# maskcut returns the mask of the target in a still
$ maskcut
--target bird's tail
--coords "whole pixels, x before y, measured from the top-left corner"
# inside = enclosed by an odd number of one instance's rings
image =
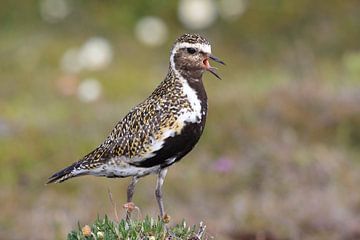
[[[79,164],[79,162],[75,162],[75,163],[65,168],[54,174],[47,179],[49,179],[47,183],[45,184],[56,183],[60,183],[73,177],[81,175],[86,174],[84,171],[80,171],[78,170]]]

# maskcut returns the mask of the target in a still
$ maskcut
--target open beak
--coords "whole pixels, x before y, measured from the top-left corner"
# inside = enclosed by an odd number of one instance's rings
[[[221,77],[217,74],[216,69],[217,71],[217,68],[210,66],[210,65],[208,60],[210,59],[214,61],[223,65],[225,65],[225,63],[223,61],[216,57],[210,54],[204,61],[205,69],[211,73],[220,80],[221,80]]]

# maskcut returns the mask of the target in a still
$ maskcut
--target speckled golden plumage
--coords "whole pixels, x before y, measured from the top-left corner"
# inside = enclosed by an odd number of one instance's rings
[[[54,182],[59,183],[73,177],[84,175],[90,175],[112,177],[125,177],[132,176],[132,181],[128,189],[128,201],[131,201],[135,184],[138,178],[153,173],[158,173],[158,180],[156,193],[161,215],[163,215],[163,207],[161,195],[161,189],[168,167],[186,155],[197,143],[203,131],[207,113],[207,98],[202,79],[202,74],[207,70],[219,78],[214,69],[209,64],[208,60],[211,59],[223,64],[223,62],[211,55],[211,48],[209,42],[204,38],[196,34],[185,34],[176,41],[171,51],[169,71],[165,78],[147,99],[135,107],[120,121],[116,125],[104,142],[91,152],[75,163],[51,176],[48,183]]]
[[[165,131],[173,128],[176,133],[180,133],[184,124],[177,120],[181,110],[192,111],[191,105],[182,91],[179,79],[170,71],[166,78],[146,100],[134,108],[117,124],[103,144],[87,155],[82,159],[82,163],[79,167],[86,169],[95,168],[105,163],[110,158],[119,157],[123,156],[129,159],[142,158],[151,153],[152,147],[152,142],[162,140]]]

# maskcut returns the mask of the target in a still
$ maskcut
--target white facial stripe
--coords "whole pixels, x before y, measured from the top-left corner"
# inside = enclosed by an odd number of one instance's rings
[[[173,53],[177,51],[178,49],[185,48],[194,48],[199,50],[205,53],[211,53],[211,46],[207,44],[195,43],[188,43],[185,42],[181,43],[177,43],[174,48],[172,52]]]
[[[171,66],[172,64],[173,69],[175,69],[174,59],[173,59],[175,54],[179,49],[186,48],[194,48],[205,53],[211,54],[211,46],[207,44],[197,43],[189,43],[184,42],[180,43],[177,43],[172,50],[170,58]]]

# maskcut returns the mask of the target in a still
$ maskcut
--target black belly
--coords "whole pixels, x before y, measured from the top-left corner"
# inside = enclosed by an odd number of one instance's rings
[[[155,152],[154,156],[143,161],[133,164],[139,167],[151,167],[159,165],[164,168],[170,165],[179,160],[192,150],[198,141],[203,131],[205,121],[198,123],[187,123],[183,129],[182,129],[181,133],[173,137],[170,137],[166,139],[162,148]],[[173,158],[175,158],[175,161],[166,161]]]

